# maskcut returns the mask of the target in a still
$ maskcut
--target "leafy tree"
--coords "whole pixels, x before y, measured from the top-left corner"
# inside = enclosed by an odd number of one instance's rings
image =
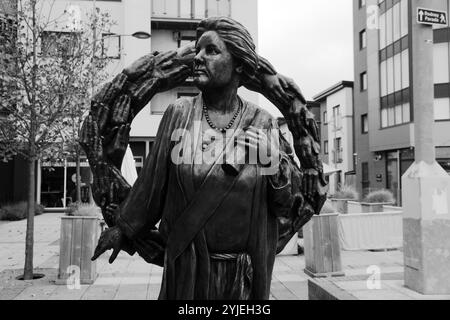
[[[8,22],[8,29],[0,35],[1,68],[0,75],[0,109],[3,115],[0,119],[0,159],[8,161],[18,154],[28,161],[28,192],[27,196],[28,208],[24,274],[24,280],[33,280],[33,260],[35,189],[36,164],[37,160],[49,162],[61,161],[65,157],[72,155],[78,160],[78,173],[79,169],[80,150],[78,146],[78,134],[82,118],[89,106],[89,97],[97,84],[103,80],[105,75],[104,70],[108,61],[101,57],[101,41],[94,35],[109,31],[112,24],[108,14],[100,13],[97,9],[83,20],[67,10],[55,17],[51,11],[53,1],[46,0],[17,0],[13,13],[5,16],[3,20]],[[3,1],[0,5],[9,4]],[[79,174],[77,180],[79,186]]]

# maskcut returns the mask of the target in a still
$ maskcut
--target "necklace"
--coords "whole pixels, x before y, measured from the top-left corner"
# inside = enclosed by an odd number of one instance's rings
[[[242,104],[241,100],[238,97],[239,103],[237,109],[228,125],[223,128],[219,128],[216,126],[214,124],[210,118],[208,112],[208,110],[205,103],[203,103],[203,113],[208,124],[212,129],[219,131],[223,133],[232,128],[241,110]]]

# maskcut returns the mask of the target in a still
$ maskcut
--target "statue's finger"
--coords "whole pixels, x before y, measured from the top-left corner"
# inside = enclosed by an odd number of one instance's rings
[[[155,58],[155,62],[158,66],[159,65],[173,58],[177,55],[176,51],[172,50],[158,55]]]
[[[106,247],[99,243],[96,248],[93,257],[92,256],[91,261],[94,261],[98,259],[101,255],[107,251]]]
[[[120,248],[114,248],[113,252],[109,259],[109,263],[111,264],[115,261],[117,257],[120,252]]]

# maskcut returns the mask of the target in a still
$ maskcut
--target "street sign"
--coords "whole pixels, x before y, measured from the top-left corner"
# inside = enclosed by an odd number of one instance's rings
[[[422,8],[417,8],[417,22],[420,24],[432,25],[447,26],[448,24],[448,16],[446,11],[442,11]]]

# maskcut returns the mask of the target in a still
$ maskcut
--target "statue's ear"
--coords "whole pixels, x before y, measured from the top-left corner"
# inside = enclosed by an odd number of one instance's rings
[[[243,72],[243,66],[241,65],[237,65],[235,69],[238,74],[242,74]]]

